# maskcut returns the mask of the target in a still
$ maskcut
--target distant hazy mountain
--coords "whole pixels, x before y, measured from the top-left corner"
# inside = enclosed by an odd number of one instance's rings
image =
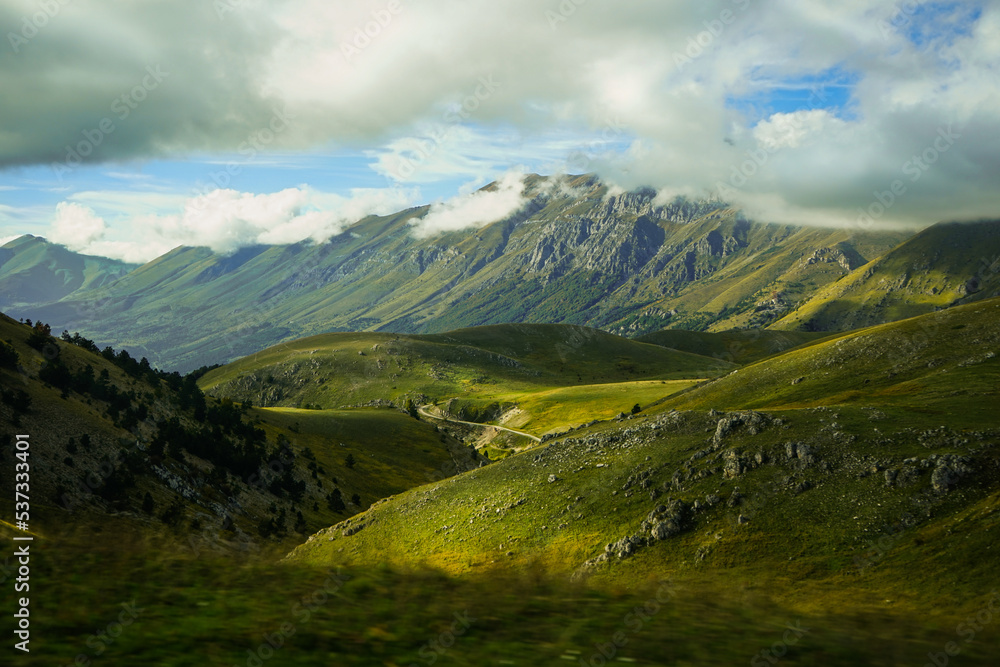
[[[429,212],[426,206],[388,216],[364,218],[327,243],[245,248],[227,257],[203,248],[179,248],[102,287],[73,294],[58,303],[14,311],[132,349],[162,367],[184,369],[230,360],[279,342],[317,333],[348,330],[435,332],[476,325],[512,322],[578,323],[629,336],[669,328],[712,329],[768,325],[823,287],[901,243],[906,233],[864,233],[752,222],[719,202],[678,199],[662,205],[650,189],[612,195],[596,178],[585,176],[563,183],[532,175],[526,182],[527,205],[514,215],[485,226],[418,239],[410,226]]]
[[[0,247],[0,309],[7,311],[24,305],[47,303],[60,300],[80,290],[101,288],[122,277],[137,266],[106,258],[79,254],[39,237],[24,235]]]

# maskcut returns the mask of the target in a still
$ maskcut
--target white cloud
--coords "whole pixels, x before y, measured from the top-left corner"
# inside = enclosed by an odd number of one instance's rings
[[[62,202],[57,205],[53,222],[48,235],[50,241],[64,245],[71,250],[79,252],[84,250],[103,237],[107,229],[106,222],[91,209],[78,203]]]
[[[112,240],[103,239],[108,226],[93,209],[74,202],[59,203],[51,234],[52,240],[66,245],[74,250],[134,262],[146,262],[180,245],[208,247],[219,253],[230,253],[247,246],[259,244],[285,244],[308,240],[322,243],[365,216],[392,213],[413,203],[418,195],[416,190],[355,189],[349,197],[301,188],[290,188],[275,193],[259,194],[220,189],[186,200],[177,214],[145,214],[127,218],[118,237]],[[104,198],[96,194],[88,198],[94,200],[107,199],[113,204],[119,201],[118,197]]]
[[[411,222],[413,235],[418,238],[426,238],[440,233],[480,227],[509,217],[525,206],[529,200],[523,194],[525,185],[523,173],[513,172],[508,173],[493,186],[488,189],[482,189],[447,200],[433,205],[425,216]]]
[[[843,128],[844,123],[824,109],[798,111],[791,113],[775,113],[755,126],[752,134],[757,143],[767,151],[775,151],[785,148],[797,148],[811,136],[817,136],[834,124]]]
[[[72,4],[30,43],[32,58],[16,58],[0,72],[0,89],[38,91],[38,95],[0,99],[0,114],[17,132],[0,132],[0,165],[50,164],[97,127],[113,100],[142,81],[146,65],[161,63],[171,74],[94,151],[93,160],[234,151],[267,128],[276,107],[288,111],[287,130],[271,133],[268,152],[317,147],[362,147],[376,156],[375,170],[390,177],[425,146],[432,127],[447,127],[451,134],[420,164],[410,182],[501,173],[553,137],[565,140],[564,128],[620,128],[610,141],[586,148],[562,147],[585,154],[582,165],[625,187],[647,185],[672,191],[710,194],[755,150],[775,152],[739,190],[739,201],[759,204],[758,214],[849,221],[900,176],[902,165],[928,147],[940,128],[955,127],[962,138],[896,202],[883,219],[920,224],[943,218],[994,214],[1000,205],[996,179],[1000,169],[1000,6],[997,2],[926,3],[918,16],[906,18],[906,3],[718,0],[689,3],[637,0],[625,3],[488,0],[400,1],[401,11],[386,16],[386,0],[305,0],[295,3],[243,3],[221,20],[204,0],[111,1]],[[800,108],[772,104],[775,91],[805,92],[832,70],[848,74],[849,114],[804,95]],[[30,2],[0,4],[0,23],[17,25]],[[315,215],[295,223],[305,229],[336,228],[336,220]],[[192,49],[175,35],[183,32],[203,48]],[[559,149],[534,160],[559,161]],[[973,24],[971,9],[983,9]]]

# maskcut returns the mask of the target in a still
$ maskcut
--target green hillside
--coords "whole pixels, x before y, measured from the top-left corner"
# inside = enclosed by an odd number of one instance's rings
[[[854,270],[851,274],[819,291],[809,300],[773,324],[776,329],[800,329],[822,331],[844,330],[899,320],[957,305],[1000,295],[1000,221],[982,221],[973,223],[942,223],[929,227],[878,259]]]
[[[8,310],[12,307],[22,308],[27,304],[42,304],[57,301],[77,292],[105,288],[131,271],[137,266],[106,258],[79,254],[39,237],[24,235],[0,247],[0,309]]]
[[[898,322],[851,332],[748,366],[669,401],[668,405],[678,409],[765,409],[844,405],[900,406],[930,414],[950,415],[960,405],[963,419],[989,419],[994,413],[994,406],[982,397],[991,395],[997,384],[996,346],[1000,339],[1000,300],[992,299]]]
[[[931,604],[950,614],[1000,582],[985,553],[1000,535],[1000,457],[994,407],[1000,394],[1000,363],[991,352],[1000,338],[999,301],[992,300],[857,333],[768,359],[678,396],[623,423],[604,422],[487,467],[400,494],[355,517],[317,533],[289,556],[292,561],[315,564],[388,562],[404,568],[423,564],[464,575],[530,567],[636,586],[651,574],[761,590],[800,610],[873,608],[917,611]],[[870,376],[872,386],[856,395],[844,386]],[[795,403],[784,397],[785,387],[803,393]],[[792,384],[807,365],[806,380]],[[907,352],[906,335],[916,347]]]
[[[713,332],[688,331],[677,329],[671,329],[651,333],[640,336],[636,340],[740,364],[747,364],[801,345],[816,341],[830,334],[793,331],[779,331],[764,329],[748,329]]]
[[[72,518],[79,525],[104,522],[111,513],[139,533],[162,528],[183,535],[192,547],[226,544],[227,548],[260,549],[271,543],[294,544],[301,535],[355,513],[388,495],[480,465],[485,460],[456,440],[396,410],[310,411],[255,409],[203,397],[193,379],[157,372],[141,361],[106,350],[99,354],[80,343],[48,336],[0,314],[0,463],[12,470],[15,433],[31,434],[32,514],[41,536]],[[0,476],[3,508],[13,510],[13,475]]]
[[[32,622],[33,637],[45,638],[44,645],[16,658],[19,665],[42,666],[106,662],[118,665],[352,665],[588,665],[615,664],[713,666],[756,664],[893,667],[900,664],[922,665],[951,642],[962,641],[960,665],[993,667],[999,646],[992,625],[979,625],[969,644],[969,621],[995,603],[988,589],[970,598],[960,613],[930,605],[913,610],[897,605],[897,594],[871,606],[847,603],[813,611],[772,601],[766,579],[731,585],[651,575],[631,589],[564,581],[536,569],[522,574],[495,572],[489,576],[456,578],[429,570],[400,570],[362,565],[336,569],[292,563],[252,562],[203,554],[198,559],[176,555],[176,545],[164,539],[139,540],[124,532],[113,540],[93,539],[51,546],[34,554],[33,582],[44,590],[59,590],[63,596],[37,595]],[[119,634],[118,618],[127,624]]]
[[[661,379],[699,378],[730,370],[732,363],[629,340],[593,329],[564,325],[501,325],[428,335],[365,333],[333,333],[276,346],[206,373],[199,383],[210,394],[267,405],[341,407],[379,401],[402,405],[406,398],[425,397],[432,401],[462,396],[490,396],[578,385]]]
[[[287,406],[329,409],[363,405],[393,405],[397,407],[438,403],[453,417],[478,422],[500,422],[539,435],[630,411],[635,404],[647,405],[689,386],[694,380],[721,374],[734,367],[728,362],[634,341],[592,329],[567,325],[519,325],[484,326],[433,335],[362,333],[327,334],[276,346],[206,373],[199,385],[211,395],[268,406]]]
[[[267,664],[423,664],[512,665],[625,663],[694,665],[771,664],[874,665],[921,664],[959,640],[962,665],[994,665],[1000,642],[991,625],[955,634],[991,605],[1000,583],[991,553],[1000,537],[1000,434],[992,408],[1000,397],[1000,364],[991,353],[1000,339],[999,302],[991,300],[824,340],[748,364],[711,381],[642,379],[575,384],[577,373],[614,378],[624,357],[663,371],[680,362],[721,362],[572,327],[489,327],[434,336],[334,335],[244,361],[249,364],[337,353],[364,363],[390,345],[408,349],[414,373],[394,378],[420,387],[421,373],[451,359],[453,376],[497,377],[491,391],[514,393],[537,428],[567,420],[564,413],[611,408],[648,390],[659,398],[629,418],[605,420],[547,440],[542,446],[480,468],[472,452],[433,427],[393,409],[247,408],[241,418],[263,430],[268,444],[286,436],[295,455],[294,475],[314,498],[313,462],[325,485],[385,497],[362,511],[302,513],[327,525],[307,538],[294,532],[237,550],[233,534],[187,523],[199,517],[198,501],[185,505],[183,528],[141,521],[141,513],[95,505],[91,513],[41,515],[33,582],[78,601],[70,606],[40,595],[33,627],[46,646],[21,660],[26,665],[70,664],[79,654],[94,660],[95,618],[115,619],[132,599],[138,621],[101,650],[114,664]],[[71,391],[67,399],[31,381],[43,358],[25,345],[27,327],[4,319],[0,338],[11,336],[33,398],[67,402],[48,414],[63,415],[87,401]],[[248,531],[288,499],[240,492]],[[37,414],[20,415],[22,426],[56,441]],[[60,354],[96,365],[105,359],[60,343]],[[298,547],[276,564],[273,550],[294,541]],[[201,470],[203,462],[185,452],[186,466]],[[852,393],[869,376],[872,394]],[[452,478],[449,462],[470,468]],[[234,373],[224,366],[201,378]],[[749,411],[758,392],[767,403]],[[803,390],[797,403],[784,387]],[[2,370],[5,388],[17,377]],[[164,408],[173,400],[163,386]]]

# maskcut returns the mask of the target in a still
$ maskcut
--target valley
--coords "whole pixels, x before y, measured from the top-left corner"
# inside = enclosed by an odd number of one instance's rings
[[[951,667],[1000,665],[1000,24],[1000,2],[882,2],[442,1],[264,2],[184,0],[3,0],[0,114],[0,526],[0,667]]]
[[[533,176],[526,180],[531,203],[512,217],[472,230],[418,239],[408,230],[426,209],[365,218],[326,244],[249,247],[224,256],[202,248],[179,248],[139,267],[84,257],[35,237],[14,240],[0,254],[4,306],[36,320],[2,318],[0,462],[13,463],[15,433],[33,436],[32,532],[52,574],[39,575],[103,609],[105,592],[147,600],[156,611],[124,646],[156,663],[177,648],[147,637],[184,628],[194,653],[250,666],[272,651],[288,664],[315,664],[317,654],[345,664],[397,664],[440,657],[425,637],[438,618],[467,618],[468,642],[448,655],[479,666],[500,650],[509,664],[622,659],[643,664],[728,664],[776,657],[724,628],[735,624],[760,637],[771,627],[816,627],[786,647],[790,664],[898,664],[932,654],[963,616],[979,613],[998,584],[993,551],[1000,532],[1000,393],[1000,299],[997,294],[998,223],[938,224],[913,235],[757,224],[717,202],[661,201],[645,189],[615,195],[589,175],[562,182]],[[82,612],[45,609],[41,631],[66,638],[54,650],[67,661],[86,638]],[[984,631],[961,650],[965,665],[992,664],[1000,633]],[[130,571],[128,581],[92,586],[106,561]],[[235,600],[252,610],[233,626],[221,624]],[[627,644],[612,639],[624,615],[627,621]],[[291,604],[297,621],[277,635]],[[173,614],[175,604],[194,605],[201,613]],[[0,482],[8,510],[12,478]]]
[[[992,552],[1000,530],[1000,434],[994,417],[1000,383],[998,299],[991,299],[866,329],[838,334],[661,332],[647,344],[572,325],[519,325],[474,328],[433,335],[336,333],[297,341],[194,376],[207,393],[204,408],[217,422],[227,408],[262,434],[265,464],[249,477],[193,444],[156,448],[171,417],[184,429],[199,408],[189,379],[147,384],[148,416],[133,424],[127,409],[114,418],[94,393],[52,383],[51,359],[27,344],[35,330],[8,319],[1,324],[18,361],[4,371],[5,387],[23,386],[31,408],[0,407],[34,435],[42,501],[34,521],[52,576],[89,580],[98,561],[132,571],[131,581],[96,589],[69,584],[83,600],[105,591],[140,597],[157,610],[179,596],[208,611],[228,608],[253,590],[254,623],[220,626],[216,614],[150,616],[146,627],[184,629],[205,650],[238,660],[234,645],[258,646],[254,628],[278,627],[289,598],[305,600],[319,587],[339,601],[301,607],[283,661],[310,665],[318,652],[357,664],[420,650],[427,621],[456,611],[489,620],[489,630],[470,621],[466,660],[482,660],[501,641],[506,655],[575,661],[606,645],[639,662],[700,658],[704,637],[717,635],[714,659],[735,660],[753,645],[720,627],[798,623],[823,630],[791,651],[797,661],[856,659],[892,647],[882,665],[931,653],[956,621],[983,608],[997,584]],[[119,376],[133,366],[70,338],[48,341],[73,377],[89,364],[141,398],[144,379]],[[630,608],[656,601],[627,646],[596,643],[587,627],[612,627]],[[130,537],[96,561],[65,559],[109,530]],[[962,649],[966,664],[990,664],[997,643],[991,635]],[[659,644],[645,628],[687,628],[702,639]],[[104,461],[119,462],[89,493],[75,478]],[[173,650],[163,642],[129,639],[122,646],[154,659]],[[41,631],[79,624],[80,611],[48,611]],[[571,626],[553,643],[546,623],[530,619],[550,613]],[[353,610],[376,590],[380,603],[366,603],[363,623]],[[90,436],[85,453],[69,438],[83,430]],[[902,629],[918,622],[929,629],[917,640]],[[359,644],[348,653],[328,638],[334,635]],[[490,423],[529,433],[542,441],[489,428]],[[70,630],[57,652],[84,639]],[[893,636],[871,630],[860,619],[874,619]],[[282,584],[250,584],[278,573]]]

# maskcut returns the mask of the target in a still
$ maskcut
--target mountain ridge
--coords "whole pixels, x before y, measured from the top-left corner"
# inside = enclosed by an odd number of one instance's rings
[[[897,246],[905,235],[897,232],[862,234],[847,231],[752,222],[721,202],[678,199],[661,203],[649,188],[615,194],[593,176],[557,179],[529,175],[525,180],[525,206],[508,217],[486,225],[418,239],[412,229],[431,209],[425,206],[359,220],[326,243],[245,248],[225,257],[203,248],[177,248],[100,289],[76,292],[60,301],[21,309],[24,314],[133,350],[165,368],[189,368],[236,359],[279,342],[331,331],[385,331],[423,333],[507,322],[551,322],[586,325],[625,335],[637,335],[665,328],[712,329],[768,325],[823,286],[843,276],[851,266]],[[818,252],[818,261],[802,261]]]
[[[140,266],[102,257],[77,253],[59,244],[52,243],[41,237],[25,234],[0,247],[0,308],[6,310],[12,307],[27,307],[34,304],[58,301],[79,292],[106,287]]]

